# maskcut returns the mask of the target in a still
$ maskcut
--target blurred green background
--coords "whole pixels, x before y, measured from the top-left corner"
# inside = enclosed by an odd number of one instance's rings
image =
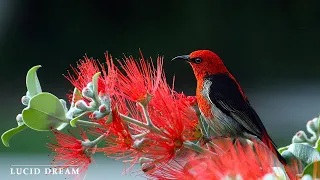
[[[155,59],[157,55],[164,55],[165,59],[164,67],[170,84],[174,74],[176,78],[176,90],[184,92],[189,95],[194,95],[196,83],[191,68],[185,63],[171,63],[170,59],[177,55],[187,54],[198,49],[209,49],[217,53],[222,58],[229,69],[239,81],[252,104],[257,111],[274,141],[280,146],[288,144],[295,132],[301,129],[305,129],[306,122],[320,113],[320,77],[319,73],[320,61],[320,14],[319,7],[320,1],[284,0],[237,1],[227,0],[185,1],[172,1],[168,0],[158,1],[137,0],[133,1],[106,1],[102,0],[90,1],[71,1],[56,0],[52,1],[31,0],[27,1],[19,0],[0,0],[0,38],[1,118],[0,133],[16,125],[15,117],[23,108],[19,100],[25,93],[25,76],[28,69],[40,63],[43,67],[37,72],[44,90],[66,99],[65,94],[73,88],[62,75],[66,73],[70,64],[74,65],[85,53],[89,56],[103,60],[105,51],[109,51],[115,58],[121,58],[123,53],[138,57],[140,47],[145,56],[150,56]],[[10,149],[0,145],[0,157],[12,157],[19,153],[39,153],[47,154],[50,152],[45,148],[46,136],[51,133],[36,132],[29,129],[17,135],[12,139]],[[9,158],[3,164],[12,162]]]

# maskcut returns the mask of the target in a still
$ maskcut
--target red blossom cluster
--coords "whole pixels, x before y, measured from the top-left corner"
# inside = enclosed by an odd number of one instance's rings
[[[53,130],[54,138],[48,137],[53,141],[49,143],[48,142],[47,146],[54,154],[52,164],[59,168],[79,168],[79,174],[75,174],[75,179],[82,179],[84,178],[89,165],[92,161],[91,155],[95,152],[95,147],[89,147],[83,146],[83,142],[88,141],[88,137],[82,129],[78,129],[80,130],[80,136],[82,140],[78,139],[78,138],[75,134],[70,132],[72,135],[65,134],[59,131]]]
[[[236,177],[242,177],[239,179],[252,180],[261,179],[267,174],[276,176],[272,168],[277,165],[280,166],[280,161],[278,165],[274,163],[275,158],[272,152],[260,142],[255,141],[253,145],[237,142],[234,144],[225,142],[224,146],[228,146],[229,147],[227,151],[221,151],[221,149],[217,147],[213,147],[213,151],[220,152],[215,155],[209,154],[198,154],[188,150],[186,150],[175,158],[166,163],[162,163],[157,165],[156,171],[148,171],[146,174],[153,179],[186,179],[199,180],[206,179],[210,180],[231,179],[236,179]]]
[[[275,166],[272,152],[258,142],[254,142],[253,146],[238,144],[222,144],[230,148],[223,153],[215,146],[208,146],[203,143],[203,136],[199,129],[198,117],[193,107],[198,103],[194,96],[186,96],[182,93],[178,93],[168,85],[162,68],[163,58],[158,56],[156,67],[151,61],[147,61],[142,55],[140,59],[136,60],[132,57],[125,57],[121,60],[117,60],[119,67],[115,66],[112,57],[106,53],[106,66],[96,60],[86,57],[77,64],[77,68],[73,68],[74,76],[70,73],[66,78],[80,91],[85,93],[95,73],[102,72],[98,79],[98,95],[110,98],[111,102],[111,112],[101,118],[90,116],[90,121],[98,123],[100,127],[92,127],[86,130],[89,134],[102,139],[103,144],[93,147],[86,147],[83,142],[88,141],[90,142],[83,131],[81,133],[84,141],[79,140],[73,136],[65,135],[58,131],[54,131],[57,143],[48,145],[51,150],[57,154],[54,158],[58,165],[79,165],[82,173],[86,171],[90,163],[93,152],[102,152],[108,157],[118,159],[131,163],[130,167],[140,162],[142,171],[150,178],[159,179],[220,179],[226,176],[232,176],[241,175],[242,179],[258,179],[269,173],[273,173],[271,167]],[[208,154],[200,154],[183,146],[187,142],[198,142],[199,147],[207,148],[213,152],[221,152],[216,155]],[[79,96],[73,101],[84,100],[88,105],[95,99]],[[98,111],[106,111],[105,106],[99,106]]]
[[[99,72],[103,73],[98,79],[98,90],[99,94],[107,94],[111,99],[111,105],[112,113],[100,119],[91,119],[91,121],[97,122],[103,127],[95,128],[90,128],[89,132],[95,136],[106,135],[103,146],[96,148],[96,152],[102,152],[109,157],[132,162],[132,165],[136,163],[141,159],[149,159],[152,164],[166,163],[175,157],[176,153],[182,149],[183,142],[200,138],[199,133],[196,133],[198,128],[198,120],[195,112],[191,105],[195,105],[196,99],[193,97],[186,97],[184,94],[175,92],[167,83],[162,69],[163,61],[163,57],[157,57],[157,67],[150,61],[145,60],[143,56],[138,60],[133,59],[133,57],[125,57],[121,60],[117,60],[121,67],[118,68],[114,65],[112,57],[106,54],[106,67],[101,63],[91,58],[86,57],[77,64],[77,68],[73,68],[74,76],[70,73],[66,77],[79,91],[83,91],[92,80],[92,76]],[[153,128],[149,129],[123,121],[122,116],[133,119],[139,123],[145,126],[152,124]],[[55,132],[58,141],[65,141],[65,137],[59,134],[60,132]],[[88,104],[93,100],[83,97],[78,97],[75,101],[82,99]],[[70,141],[60,144],[61,148],[68,148]],[[81,144],[77,139],[72,139],[73,143],[77,142],[81,150]],[[109,116],[112,116],[112,123],[106,124]],[[60,151],[54,151],[58,154],[56,157],[61,156]],[[86,169],[90,161],[81,161],[86,163]],[[69,163],[69,159],[65,157],[65,163]]]

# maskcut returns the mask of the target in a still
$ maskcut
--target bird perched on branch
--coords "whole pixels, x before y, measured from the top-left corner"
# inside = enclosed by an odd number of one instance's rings
[[[206,122],[214,132],[214,136],[222,136],[230,137],[235,139],[240,138],[244,138],[249,139],[255,137],[260,139],[278,158],[283,164],[286,164],[284,159],[277,150],[275,145],[266,130],[255,110],[253,109],[239,84],[230,72],[228,71],[220,57],[213,52],[208,50],[197,50],[188,55],[178,56],[171,60],[181,59],[189,62],[194,72],[197,82],[196,95],[200,111]]]

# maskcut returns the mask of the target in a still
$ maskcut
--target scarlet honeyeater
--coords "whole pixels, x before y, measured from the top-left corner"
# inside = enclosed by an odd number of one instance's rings
[[[241,137],[251,139],[255,137],[259,138],[270,150],[276,154],[278,158],[282,163],[286,164],[284,158],[279,153],[256,112],[250,104],[248,99],[245,95],[239,84],[226,67],[220,57],[213,52],[208,50],[197,50],[188,55],[177,56],[173,60],[178,59],[182,59],[188,62],[192,66],[197,82],[196,96],[198,101],[198,105],[202,115],[213,131],[215,136],[227,136],[235,139]]]

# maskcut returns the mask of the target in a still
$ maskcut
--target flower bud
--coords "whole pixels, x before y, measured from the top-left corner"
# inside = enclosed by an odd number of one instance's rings
[[[99,110],[99,112],[104,113],[107,111],[106,106],[104,105],[100,105]]]
[[[88,108],[84,100],[80,100],[76,102],[75,105],[76,108],[82,110],[82,111],[86,111]]]
[[[308,143],[308,139],[307,136],[304,131],[299,131],[299,133],[298,131],[292,139],[292,143]]]
[[[83,87],[82,94],[84,97],[92,98],[93,96],[93,91],[88,88],[89,87],[85,87],[84,89]]]
[[[319,118],[315,118],[309,121],[308,122],[306,126],[308,132],[312,134],[314,136],[318,136],[317,133],[318,133],[319,125]]]
[[[73,108],[72,111],[72,117],[73,117],[77,116],[83,112],[83,110],[77,108]]]
[[[18,126],[20,126],[24,124],[22,116],[22,114],[18,114],[16,117],[16,119]]]
[[[91,82],[89,82],[86,87],[90,89],[92,92],[93,90],[93,83]]]
[[[154,170],[155,170],[156,166],[154,164],[152,159],[144,157],[141,157],[139,160],[140,165],[141,163],[141,170],[146,173],[151,171]]]
[[[110,106],[111,100],[110,96],[105,94],[99,94],[99,98],[102,104],[107,105],[105,106]]]
[[[133,144],[133,148],[137,149],[141,149],[143,145],[144,145],[147,140],[146,138],[141,138],[143,139],[136,139]]]
[[[149,173],[154,170],[155,170],[156,166],[152,163],[142,163],[141,168],[141,170],[145,173]]]
[[[91,116],[90,118],[97,120],[102,118],[106,115],[105,114],[98,111],[94,111]]]
[[[95,101],[91,101],[89,104],[90,109],[91,108],[95,108],[97,103]]]
[[[23,105],[27,106],[30,100],[31,99],[27,96],[23,96],[21,99],[21,101]]]

